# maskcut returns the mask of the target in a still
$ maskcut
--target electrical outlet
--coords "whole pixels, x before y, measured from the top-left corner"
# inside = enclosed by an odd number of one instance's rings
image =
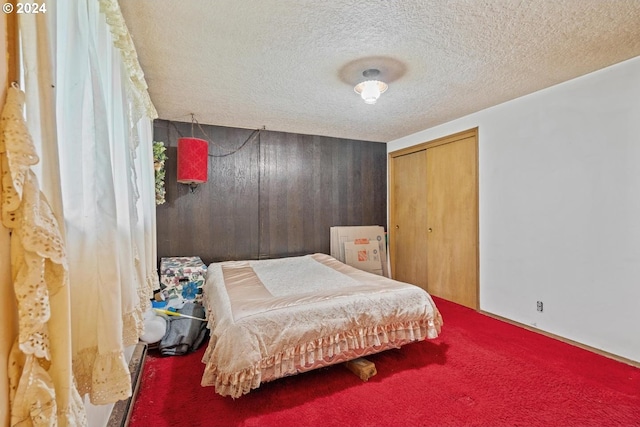
[[[543,310],[543,302],[541,301],[537,301],[537,310],[538,312],[542,312]]]

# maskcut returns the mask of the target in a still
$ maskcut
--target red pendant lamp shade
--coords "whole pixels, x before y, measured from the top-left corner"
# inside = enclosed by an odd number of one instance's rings
[[[192,184],[199,184],[207,181],[208,163],[208,141],[196,138],[187,137],[178,139],[177,162],[177,180],[179,183]]]

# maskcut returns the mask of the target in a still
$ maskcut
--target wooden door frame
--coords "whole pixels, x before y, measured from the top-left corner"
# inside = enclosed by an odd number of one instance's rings
[[[475,142],[476,173],[474,178],[476,187],[474,205],[476,209],[476,234],[475,238],[476,248],[476,285],[476,311],[480,308],[480,281],[479,270],[480,268],[479,259],[479,161],[478,127],[463,131],[394,151],[388,153],[389,193],[389,220],[387,229],[389,235],[388,242],[389,246],[390,270],[392,276],[396,266],[395,254],[396,250],[395,245],[395,229],[392,227],[396,219],[393,207],[395,203],[394,176],[394,158],[410,154],[425,150],[430,148],[468,138],[473,137]]]

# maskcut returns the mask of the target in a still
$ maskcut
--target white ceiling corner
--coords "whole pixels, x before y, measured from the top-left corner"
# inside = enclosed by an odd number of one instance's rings
[[[339,0],[316,1],[278,0],[178,0],[120,0],[120,5],[148,84],[150,95],[161,119],[190,122],[192,112],[200,123],[251,129],[264,127],[268,130],[387,142],[597,70],[640,55],[640,0],[413,0],[391,1]],[[374,106],[365,104],[352,89],[366,68],[378,68],[389,87]]]

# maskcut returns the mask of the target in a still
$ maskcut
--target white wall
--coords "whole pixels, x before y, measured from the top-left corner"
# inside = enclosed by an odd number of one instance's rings
[[[640,361],[640,168],[640,56],[622,63],[465,117],[388,143],[388,152],[475,127],[479,127],[480,309],[636,361]],[[544,312],[535,311],[538,299],[544,302]]]

